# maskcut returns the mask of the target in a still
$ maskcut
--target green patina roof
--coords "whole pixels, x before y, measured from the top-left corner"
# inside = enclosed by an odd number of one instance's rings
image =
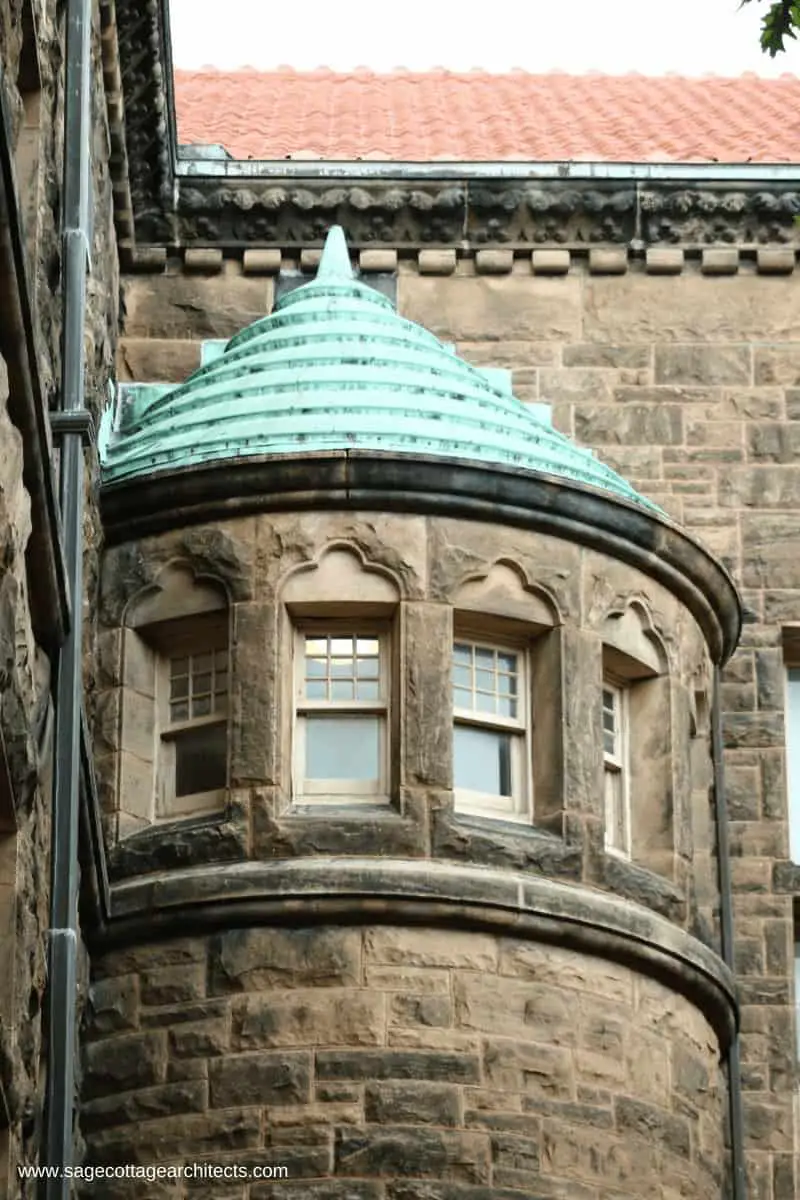
[[[480,371],[466,363],[420,326],[398,316],[389,300],[353,277],[343,231],[336,226],[328,235],[316,279],[286,295],[273,312],[230,339],[223,353],[194,373],[184,384],[168,390],[144,389],[124,407],[103,451],[103,480],[112,484],[193,465],[256,456],[298,454],[354,449],[462,460],[534,471],[568,479],[653,509],[623,478],[552,428],[509,393],[492,385]]]

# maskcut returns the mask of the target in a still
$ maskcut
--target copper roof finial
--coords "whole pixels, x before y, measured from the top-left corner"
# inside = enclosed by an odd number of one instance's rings
[[[336,225],[331,227],[326,237],[316,277],[318,281],[329,280],[352,281],[354,277],[344,232],[341,226]]]

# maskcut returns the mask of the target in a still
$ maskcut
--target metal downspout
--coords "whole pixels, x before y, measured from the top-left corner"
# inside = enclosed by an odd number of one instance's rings
[[[89,249],[87,233],[89,195],[91,0],[69,0],[67,11],[63,191],[63,243],[64,283],[61,392],[61,409],[53,418],[54,432],[61,437],[60,500],[64,548],[71,603],[71,625],[59,656],[56,689],[55,760],[52,823],[48,1022],[49,1046],[45,1127],[42,1164],[63,1172],[73,1162],[78,938],[77,917],[82,698],[82,533],[84,476],[83,438],[90,424],[84,401],[84,330]],[[44,1180],[40,1193],[44,1200],[68,1200],[71,1181],[63,1178]]]
[[[711,723],[716,827],[720,904],[721,940],[722,956],[727,966],[735,973],[733,907],[730,862],[730,845],[724,773],[724,750],[720,693],[720,667],[714,666]],[[738,1027],[727,1054],[732,1187],[732,1200],[746,1200],[747,1191],[744,1157],[743,1117],[739,1031]]]

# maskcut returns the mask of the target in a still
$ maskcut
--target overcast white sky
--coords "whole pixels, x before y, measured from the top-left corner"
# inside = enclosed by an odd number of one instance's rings
[[[324,65],[343,72],[361,65],[383,72],[398,67],[422,70],[438,66],[460,71],[476,67],[502,72],[517,67],[534,72],[556,70],[578,73],[588,71],[735,75],[751,70],[763,75],[800,72],[800,42],[790,44],[790,51],[773,61],[759,50],[758,32],[765,1],[738,8],[738,0],[514,0],[473,0],[472,4],[445,0],[227,0],[213,10],[213,19],[202,19],[203,0],[170,0],[175,66],[188,68],[254,66],[265,70],[284,64],[303,71]]]

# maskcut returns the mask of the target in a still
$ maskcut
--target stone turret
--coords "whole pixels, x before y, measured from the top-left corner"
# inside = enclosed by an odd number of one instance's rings
[[[727,573],[701,546],[612,472],[352,277],[341,233],[332,232],[316,279],[229,342],[223,354],[180,386],[117,414],[106,454],[103,506],[110,545],[103,564],[101,738],[96,747],[116,884],[111,918],[97,936],[83,1115],[94,1161],[208,1161],[250,1171],[248,1199],[390,1200],[509,1200],[513,1197],[717,1197],[723,1172],[724,1081],[718,1066],[736,1027],[733,981],[717,952],[708,719],[710,669],[729,655],[739,634],[739,603]],[[270,1182],[270,1169],[284,1164],[289,1179]],[[183,1196],[171,1182],[159,1195]]]

